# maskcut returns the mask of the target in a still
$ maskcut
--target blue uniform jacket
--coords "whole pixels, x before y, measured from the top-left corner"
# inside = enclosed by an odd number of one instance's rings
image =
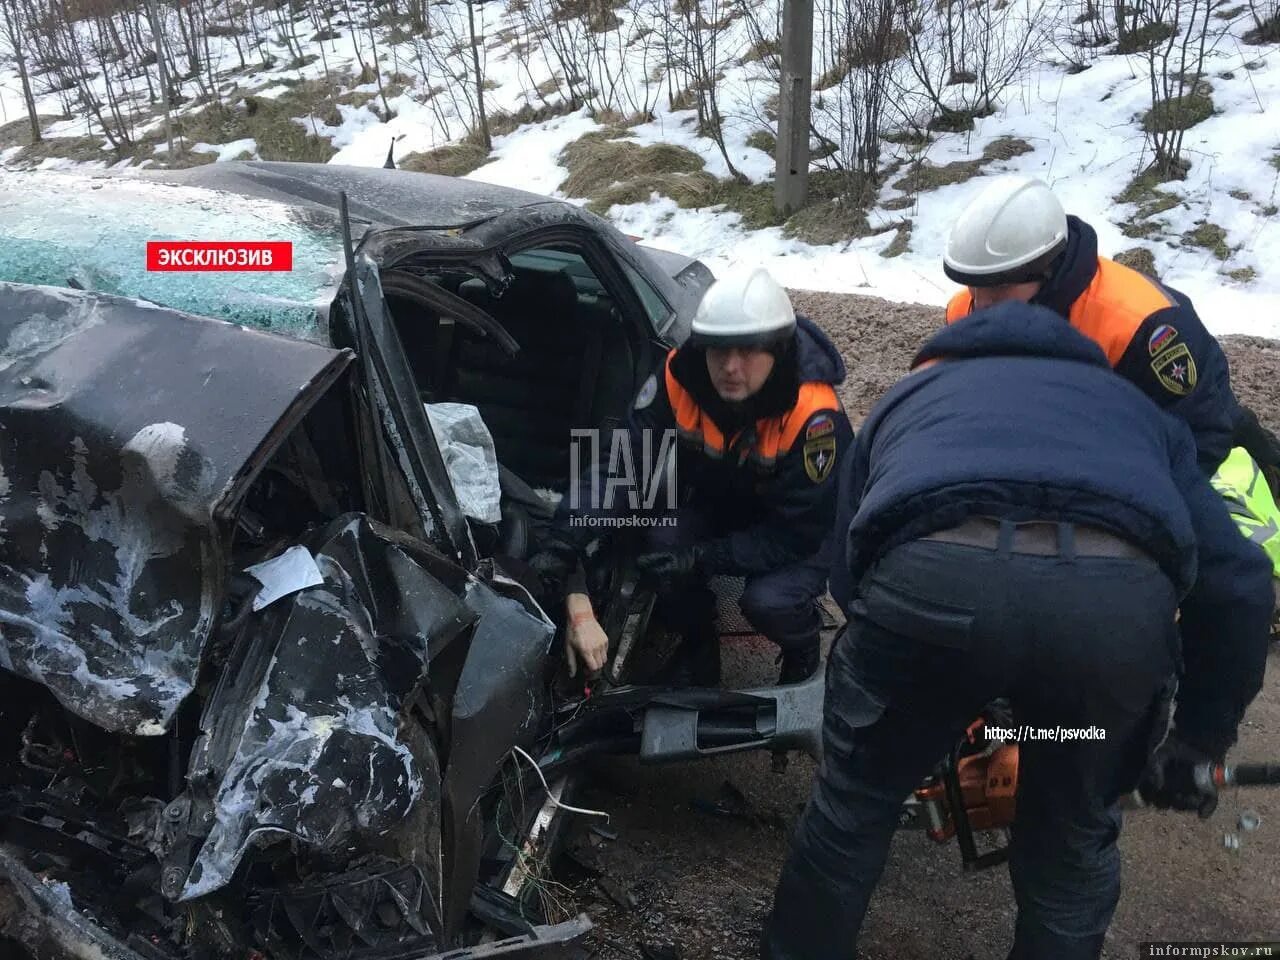
[[[939,332],[921,350],[916,364],[935,360],[897,383],[871,412],[844,467],[838,531],[847,532],[845,555],[832,570],[831,591],[845,609],[862,574],[890,547],[957,524],[970,515],[1070,521],[1108,529],[1145,549],[1158,561],[1182,595],[1181,622],[1186,670],[1179,695],[1178,724],[1206,742],[1229,744],[1245,707],[1261,687],[1273,600],[1269,564],[1263,550],[1241,537],[1198,464],[1194,440],[1185,423],[1163,412],[1129,382],[1112,374],[1102,350],[1052,311],[1022,304],[1005,304],[970,315]]]

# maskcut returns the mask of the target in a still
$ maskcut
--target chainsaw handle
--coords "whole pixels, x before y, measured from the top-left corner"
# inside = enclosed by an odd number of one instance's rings
[[[1203,792],[1210,793],[1223,786],[1280,786],[1280,763],[1245,763],[1232,765],[1220,764],[1204,764],[1197,767],[1194,772],[1195,785]]]

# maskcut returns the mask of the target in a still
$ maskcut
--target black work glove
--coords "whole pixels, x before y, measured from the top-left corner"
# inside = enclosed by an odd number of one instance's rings
[[[703,557],[704,549],[700,544],[681,549],[645,553],[636,558],[636,566],[644,574],[663,585],[669,585],[677,581],[689,578],[700,571]]]
[[[539,551],[529,558],[528,565],[539,579],[544,597],[564,592],[566,580],[576,567],[578,558],[576,549],[571,545],[557,539],[551,539]]]
[[[1252,410],[1241,405],[1242,416],[1236,427],[1233,445],[1244,447],[1255,461],[1263,468],[1280,468],[1280,441],[1275,434],[1262,425],[1257,416]]]
[[[1153,754],[1139,783],[1138,789],[1143,801],[1158,808],[1195,811],[1201,819],[1208,819],[1216,808],[1218,800],[1216,789],[1211,782],[1201,786],[1195,782],[1195,769],[1204,765],[1218,763],[1221,759],[1186,741],[1173,730]]]

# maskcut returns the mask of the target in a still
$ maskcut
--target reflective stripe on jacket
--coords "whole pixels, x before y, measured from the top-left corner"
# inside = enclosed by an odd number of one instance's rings
[[[1258,465],[1243,447],[1235,447],[1211,479],[1212,486],[1222,495],[1238,528],[1244,536],[1263,548],[1271,560],[1276,576],[1280,576],[1280,513],[1266,479]]]
[[[672,372],[671,362],[677,352],[673,349],[667,356],[665,375],[667,395],[680,438],[699,447],[706,456],[717,460],[736,454],[739,465],[749,461],[766,471],[775,467],[779,459],[789,453],[812,416],[821,411],[838,411],[842,407],[831,383],[807,382],[800,385],[795,405],[784,414],[756,421],[753,428],[745,428],[726,440],[721,430],[701,408],[690,392],[683,387]]]

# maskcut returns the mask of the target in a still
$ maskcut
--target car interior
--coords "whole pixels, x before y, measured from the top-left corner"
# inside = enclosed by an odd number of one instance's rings
[[[606,429],[622,421],[637,388],[645,350],[644,334],[631,323],[579,251],[557,244],[511,253],[509,283],[498,289],[465,266],[402,265],[382,275],[385,297],[417,380],[423,403],[457,402],[475,405],[493,438],[500,469],[503,494],[503,521],[487,551],[521,559],[531,553],[539,522],[548,519],[557,496],[566,489],[571,466],[571,431],[576,428]],[[413,280],[433,282],[484,311],[510,335],[519,349],[512,356],[494,337],[442,314],[413,293]]]

